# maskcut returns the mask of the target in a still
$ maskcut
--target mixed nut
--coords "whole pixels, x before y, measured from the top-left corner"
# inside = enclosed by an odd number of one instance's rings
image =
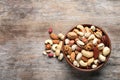
[[[106,60],[109,55],[111,50],[110,50],[108,38],[104,32],[99,28],[94,26],[87,26],[81,25],[77,25],[77,26],[72,29],[72,30],[67,33],[65,38],[63,42],[64,42],[63,45],[63,51],[65,54],[65,55],[72,64],[76,67],[84,69],[93,69],[97,67],[106,61]],[[56,36],[55,39],[58,39]]]
[[[57,36],[55,33],[54,34],[52,28],[49,28],[48,32],[50,36],[51,39],[49,39],[45,40],[45,51],[43,51],[43,54],[46,55],[51,58],[53,57],[57,57],[59,61],[60,59],[60,62],[63,58],[63,54],[61,49],[63,40],[64,39],[64,35],[61,33],[60,32]]]

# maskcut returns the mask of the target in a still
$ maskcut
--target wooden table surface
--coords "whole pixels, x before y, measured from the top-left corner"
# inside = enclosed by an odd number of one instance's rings
[[[0,0],[0,80],[120,80],[120,0]],[[84,24],[82,23],[87,23],[97,25],[102,27],[108,34],[111,40],[112,46],[112,52],[110,58],[108,62],[101,70],[93,72],[88,73],[82,72],[77,71],[69,66],[66,62],[65,59],[61,62],[59,61],[55,58],[50,59],[47,57],[42,55],[42,51],[44,50],[44,40],[48,39],[49,37],[47,31],[50,26],[53,28],[55,33],[59,33],[61,32],[64,34],[70,29],[74,26],[78,24]]]

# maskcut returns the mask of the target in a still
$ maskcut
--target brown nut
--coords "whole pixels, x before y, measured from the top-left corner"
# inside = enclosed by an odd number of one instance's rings
[[[73,39],[77,38],[77,34],[74,32],[69,32],[67,35],[67,36],[69,39]]]
[[[52,40],[53,42],[53,44],[59,44],[59,40]]]
[[[54,40],[58,40],[59,39],[57,35],[55,33],[51,33],[50,36],[50,38]]]
[[[89,41],[85,38],[80,39],[83,41],[81,42],[87,43]]]
[[[88,61],[88,58],[84,56],[82,56],[81,59],[86,62]]]
[[[82,48],[78,46],[77,45],[77,49],[76,50],[80,52],[81,52]]]
[[[76,42],[74,40],[70,40],[69,45],[71,46]]]
[[[70,56],[72,62],[73,61],[75,60],[75,53],[73,51]]]
[[[50,50],[51,49],[51,45],[50,44],[46,44],[45,46],[46,50]]]
[[[95,47],[93,48],[94,58],[97,59],[99,55],[99,51],[97,47]]]
[[[70,47],[69,46],[68,54],[71,54],[72,52],[72,48]]]
[[[109,46],[109,44],[108,37],[104,35],[104,37],[103,35],[101,39],[103,43],[107,46]]]

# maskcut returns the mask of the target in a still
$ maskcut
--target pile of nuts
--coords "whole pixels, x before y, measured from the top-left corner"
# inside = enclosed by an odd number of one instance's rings
[[[43,54],[46,55],[51,58],[53,57],[57,57],[59,61],[60,59],[60,62],[63,58],[63,55],[62,50],[61,50],[64,37],[65,36],[61,33],[60,32],[57,36],[55,33],[54,34],[52,28],[49,28],[48,32],[50,36],[51,39],[49,39],[45,40],[45,51],[43,51]]]
[[[72,29],[72,30],[67,33],[65,38],[63,42],[64,42],[63,45],[63,51],[65,54],[68,60],[76,67],[78,67],[84,69],[92,69],[97,68],[100,64],[104,63],[109,55],[111,50],[110,49],[109,45],[108,36],[106,36],[106,35],[100,28],[93,26],[87,26],[81,25],[77,25],[77,26]]]

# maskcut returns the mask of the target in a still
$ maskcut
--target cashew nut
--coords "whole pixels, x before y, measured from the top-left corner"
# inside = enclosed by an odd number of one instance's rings
[[[91,26],[91,30],[94,31],[95,31],[95,26]]]
[[[66,45],[69,44],[70,40],[69,39],[65,39],[65,43]]]
[[[97,67],[96,63],[95,65],[94,63],[92,66],[93,69]]]
[[[88,67],[89,66],[94,62],[94,58],[90,58],[87,63]]]
[[[94,57],[93,56],[93,52],[91,51],[82,50],[81,52],[83,55],[84,56],[88,58]]]
[[[77,47],[77,45],[75,44],[73,45],[72,46],[72,50],[74,51]]]
[[[52,50],[55,51],[56,51],[58,44],[53,44],[52,46]]]
[[[59,33],[58,36],[62,41],[64,39],[64,35],[61,33]]]
[[[97,45],[98,39],[96,38],[94,38],[93,43],[95,45]]]
[[[55,55],[58,56],[60,55],[60,50],[58,48],[55,52]]]
[[[99,59],[101,62],[105,62],[106,61],[106,57],[101,54],[99,54]]]
[[[51,44],[52,45],[53,44],[52,40],[49,39],[45,41],[45,44]]]
[[[94,59],[94,64],[98,65],[99,61],[97,58],[95,61]]]
[[[82,67],[86,67],[87,65],[87,63],[82,60],[80,60],[79,63]]]
[[[106,56],[110,53],[110,48],[106,47],[104,47],[103,51],[103,55]]]
[[[58,60],[62,60],[63,58],[63,53],[60,53],[59,57],[58,55]]]
[[[76,60],[80,60],[82,56],[82,53],[78,53],[76,57]]]

